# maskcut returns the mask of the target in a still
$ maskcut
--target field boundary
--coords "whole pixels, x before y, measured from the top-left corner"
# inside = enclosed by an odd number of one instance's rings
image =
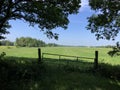
[[[95,51],[95,58],[85,57],[73,56],[67,55],[55,54],[49,53],[41,53],[41,49],[39,47],[38,50],[38,62],[39,62],[43,61],[44,57],[45,54],[47,55],[51,55],[58,56],[59,61],[61,58],[62,57],[72,57],[76,58],[77,62],[79,58],[89,59],[93,59],[94,61],[94,68],[97,69],[98,67],[98,51]]]
[[[56,54],[46,53],[42,53],[42,60],[44,57],[44,55],[49,55],[58,56],[58,57],[60,61],[61,57],[71,57],[76,58],[77,62],[79,58],[89,59],[93,59],[95,58],[84,57],[74,56],[66,55]]]

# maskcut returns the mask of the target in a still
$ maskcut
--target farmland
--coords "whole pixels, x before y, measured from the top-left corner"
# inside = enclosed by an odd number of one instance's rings
[[[106,53],[110,50],[112,49],[108,48],[91,48],[83,47],[85,48],[81,47],[42,47],[41,49],[42,53],[47,53],[67,55],[75,56],[84,57],[89,57],[94,58],[95,56],[95,52],[96,50],[99,51],[99,62],[108,63],[114,65],[120,65],[120,56],[111,57]],[[22,47],[18,48],[14,47],[7,47],[1,46],[0,49],[0,53],[2,52],[6,52],[6,56],[22,57],[34,58],[38,58],[37,49],[39,48],[30,48]],[[59,59],[57,58],[59,57],[54,56],[47,56],[54,59],[55,58]],[[69,57],[68,59],[70,59]]]
[[[94,58],[95,56],[94,54],[97,49],[99,52],[99,65],[100,63],[102,69],[95,71],[91,67],[88,69],[73,67],[73,65],[71,62],[68,66],[68,63],[62,66],[58,65],[55,63],[47,62],[40,64],[37,63],[38,54],[37,52],[38,48],[18,47],[8,47],[0,46],[0,53],[2,52],[6,52],[6,55],[3,61],[0,62],[0,73],[1,71],[0,78],[0,86],[1,90],[119,90],[120,88],[120,78],[119,80],[120,72],[120,63],[119,56],[117,57],[110,57],[107,53],[107,52],[112,49],[108,48],[97,48],[77,47],[41,47],[41,51],[45,53],[59,54],[66,55],[84,57],[89,57]],[[83,66],[81,65],[86,66],[92,63],[93,65],[93,60],[86,60],[83,64],[82,62],[78,65]],[[49,58],[48,61],[53,59],[58,60],[58,56],[47,56],[46,54],[45,58]],[[70,58],[70,57],[67,58],[61,57],[62,59],[69,60],[75,60],[74,58]],[[18,62],[20,60],[23,62]]]

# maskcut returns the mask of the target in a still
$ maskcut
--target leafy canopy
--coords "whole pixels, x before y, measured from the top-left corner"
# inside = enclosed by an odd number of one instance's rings
[[[18,47],[42,47],[46,46],[46,43],[44,41],[35,39],[30,37],[19,37],[21,38],[16,38],[15,45]]]
[[[90,17],[88,19],[89,24],[88,24],[87,28],[89,31],[90,29],[92,33],[96,33],[95,34],[98,40],[99,39],[105,39],[109,40],[112,39],[113,41],[119,32],[120,30],[120,0],[89,0],[89,4],[91,8],[91,9],[96,11],[96,14],[94,14]]]
[[[94,14],[90,17],[88,19],[88,23],[89,23],[87,27],[88,30],[91,30],[92,33],[96,33],[95,34],[98,40],[101,39],[105,39],[110,40],[110,39],[114,40],[116,36],[117,36],[120,31],[120,0],[89,0],[89,4],[91,7],[91,9],[96,11],[96,14]],[[117,42],[115,47],[113,47],[113,50],[108,52],[109,55],[111,56],[120,55],[120,46],[119,42]]]
[[[38,25],[39,28],[43,31],[45,31],[46,35],[50,38],[54,37],[56,39],[58,38],[58,34],[52,32],[51,30],[58,27],[62,27],[62,28],[66,29],[69,22],[68,17],[68,15],[73,14],[77,14],[80,7],[80,0],[0,0],[0,39],[2,39],[5,37],[2,35],[8,33],[7,29],[10,28],[9,21],[10,20],[15,20],[17,19],[24,20],[30,24],[30,26],[33,26]]]

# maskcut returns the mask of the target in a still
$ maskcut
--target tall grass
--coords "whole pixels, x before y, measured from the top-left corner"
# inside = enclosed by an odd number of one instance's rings
[[[3,90],[119,90],[120,88],[120,82],[119,80],[115,80],[101,76],[100,74],[94,73],[92,71],[88,71],[81,69],[74,69],[73,67],[65,66],[67,65],[60,66],[56,64],[52,64],[53,62],[38,64],[39,63],[29,61],[30,58],[19,58],[14,57],[6,59],[4,62],[1,63],[0,61],[0,89]],[[18,60],[21,60],[21,62],[18,62]],[[31,61],[35,61],[34,59]]]
[[[44,62],[40,64],[37,63],[37,48],[25,48],[18,47],[20,48],[12,47],[6,47],[0,46],[0,53],[2,52],[6,52],[6,55],[5,60],[0,60],[0,90],[119,90],[120,88],[120,78],[119,80],[120,72],[120,63],[119,59],[120,57],[114,57],[112,58],[106,54],[111,49],[101,48],[91,48],[71,47],[43,47],[41,48],[42,52],[47,53],[48,53],[77,56],[88,57],[93,57],[94,59],[94,53],[97,49],[99,52],[99,62],[101,62],[100,66],[101,66],[99,70],[98,71],[94,71],[91,66],[93,61],[87,62],[80,61],[79,63],[77,62],[70,62],[68,63],[66,59],[62,58],[63,60],[64,61],[54,60],[55,59],[59,57],[50,56],[46,56],[46,58],[51,58],[49,59],[48,59]]]

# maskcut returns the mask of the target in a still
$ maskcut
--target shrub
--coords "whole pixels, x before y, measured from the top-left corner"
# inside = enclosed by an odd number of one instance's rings
[[[3,52],[0,54],[0,60],[4,60],[3,59],[6,54],[7,53]]]
[[[120,66],[119,65],[115,66],[114,66],[107,64],[101,64],[101,69],[100,67],[99,72],[102,76],[106,76],[105,77],[117,80],[120,80]]]

